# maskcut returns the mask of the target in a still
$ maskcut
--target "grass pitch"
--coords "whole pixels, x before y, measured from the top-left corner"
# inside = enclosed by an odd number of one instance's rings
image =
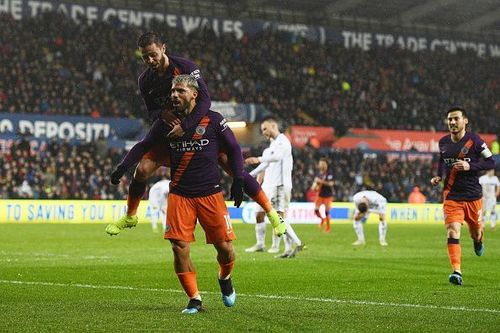
[[[293,226],[308,248],[293,259],[276,259],[268,253],[245,253],[244,249],[254,244],[254,225],[234,224],[238,238],[235,242],[237,257],[233,278],[238,297],[234,308],[225,308],[222,303],[216,278],[218,269],[213,248],[205,244],[203,235],[198,229],[197,242],[192,245],[192,256],[198,272],[198,281],[206,312],[190,316],[179,313],[188,302],[173,271],[170,245],[160,234],[153,234],[148,223],[142,223],[137,228],[128,229],[117,237],[104,235],[104,225],[70,225],[0,224],[0,332],[250,332],[361,332],[500,332],[500,230],[493,232],[487,230],[485,255],[479,258],[474,255],[471,241],[464,226],[462,236],[464,286],[452,286],[446,280],[451,271],[447,256],[445,231],[443,225],[388,225],[388,248],[378,246],[377,225],[365,225],[367,245],[360,248],[353,248],[354,233],[350,224],[333,225],[331,234],[321,233],[315,225]],[[268,225],[268,246],[271,231]]]

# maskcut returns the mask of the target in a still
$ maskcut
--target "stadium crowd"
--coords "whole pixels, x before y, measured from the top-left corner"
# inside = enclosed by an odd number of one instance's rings
[[[230,35],[216,36],[211,30],[198,30],[188,35],[159,24],[153,24],[152,29],[163,33],[170,52],[194,59],[202,70],[213,100],[261,104],[291,124],[334,126],[337,135],[341,135],[350,127],[380,128],[416,130],[446,130],[442,112],[449,104],[460,103],[469,109],[474,131],[496,133],[500,108],[499,62],[489,58],[478,58],[472,53],[463,52],[457,55],[441,51],[415,53],[399,49],[376,49],[366,52],[356,49],[346,49],[341,45],[322,45],[302,39],[291,39],[289,35],[270,31],[254,36],[245,36],[239,40]],[[37,17],[18,21],[6,14],[0,14],[0,112],[121,117],[146,117],[146,112],[137,88],[137,75],[145,68],[136,51],[135,38],[143,31],[114,23],[79,24],[59,14],[47,13]],[[125,199],[128,183],[113,188],[106,179],[124,153],[120,150],[104,148],[98,143],[75,145],[51,142],[36,154],[30,154],[29,145],[24,139],[14,144],[10,153],[0,153],[0,198]],[[436,162],[428,159],[390,159],[387,155],[369,156],[360,151],[330,151],[325,153],[330,158],[336,180],[335,189],[337,201],[348,201],[354,192],[366,188],[379,190],[392,201],[405,201],[414,186],[418,184],[430,202],[440,201],[440,190],[432,189],[428,184]],[[309,199],[308,190],[314,177],[315,164],[321,153],[309,148],[294,151],[295,163],[293,200],[302,201]]]
[[[319,124],[333,126],[340,135],[351,127],[427,130],[445,130],[442,112],[449,105],[455,103],[463,105],[471,111],[475,131],[493,133],[498,131],[496,120],[500,111],[500,84],[498,80],[499,64],[494,58],[477,58],[474,53],[463,52],[456,55],[443,51],[413,53],[405,50],[380,48],[365,52],[359,49],[346,49],[341,45],[324,45],[269,30],[255,36],[245,36],[239,40],[231,35],[216,36],[211,30],[199,30],[187,35],[161,24],[153,24],[152,29],[163,32],[169,52],[180,54],[195,60],[202,70],[213,100],[263,104],[271,111],[293,124]],[[137,89],[136,78],[144,67],[136,52],[135,38],[142,32],[136,28],[94,21],[92,25],[78,24],[60,14],[47,13],[38,17],[16,21],[6,14],[0,14],[0,77],[0,112],[23,113],[62,114],[123,117],[144,117],[146,113]]]
[[[123,180],[119,186],[110,185],[108,176],[125,154],[124,150],[107,147],[106,143],[99,140],[94,143],[76,145],[65,142],[52,141],[35,152],[31,149],[28,141],[24,138],[13,143],[9,152],[0,153],[0,199],[28,198],[41,199],[125,199],[128,188],[128,182]],[[413,160],[399,159],[388,160],[387,155],[367,156],[361,151],[332,151],[323,155],[310,147],[299,150],[294,149],[294,180],[293,201],[310,201],[309,189],[314,179],[316,162],[320,156],[327,156],[331,162],[333,174],[335,175],[335,201],[349,201],[355,192],[362,189],[374,189],[384,194],[391,202],[405,202],[414,185],[419,185],[429,201],[440,202],[440,191],[429,187],[429,180],[435,167],[433,161],[422,159]],[[155,177],[149,179],[149,187],[169,171],[160,168]],[[231,181],[225,173],[222,182],[226,194],[228,195]],[[128,179],[133,170],[129,170]]]

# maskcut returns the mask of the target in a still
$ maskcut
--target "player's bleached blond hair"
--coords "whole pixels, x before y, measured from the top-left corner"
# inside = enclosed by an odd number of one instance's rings
[[[194,76],[187,74],[183,74],[177,76],[173,78],[172,82],[172,86],[176,86],[175,85],[184,83],[185,84],[189,87],[197,91],[199,90],[199,85],[197,81]]]

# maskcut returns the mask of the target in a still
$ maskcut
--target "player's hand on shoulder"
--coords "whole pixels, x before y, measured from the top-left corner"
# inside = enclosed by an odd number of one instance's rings
[[[163,110],[160,115],[160,117],[165,123],[171,127],[175,127],[173,126],[178,125],[182,122],[181,121],[173,111],[167,110]]]
[[[178,138],[183,136],[184,134],[185,133],[180,124],[180,121],[179,124],[174,125],[172,130],[169,132],[167,136],[171,138]]]

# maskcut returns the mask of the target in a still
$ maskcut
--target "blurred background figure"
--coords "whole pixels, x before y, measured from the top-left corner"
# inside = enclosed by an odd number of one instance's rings
[[[151,210],[151,224],[153,232],[158,232],[158,221],[160,221],[165,232],[166,228],[166,220],[167,198],[169,192],[170,180],[165,178],[155,183],[150,189],[149,192],[149,203]]]
[[[330,170],[329,165],[328,159],[322,157],[318,162],[317,168],[318,170],[317,174],[311,187],[311,189],[318,192],[318,195],[315,201],[315,210],[314,208],[315,215],[321,218],[320,228],[325,230],[328,234],[331,230],[330,225],[330,212],[331,204],[333,200],[333,193],[334,179],[333,175]],[[324,206],[324,217],[321,213],[320,210],[321,206]]]
[[[485,175],[484,175],[479,178],[479,182],[482,188],[483,198],[483,204],[482,217],[483,226],[487,225],[486,224],[487,216],[489,214],[490,225],[491,229],[495,229],[496,224],[497,220],[496,207],[496,203],[497,199],[500,194],[500,182],[498,178],[495,174],[495,170],[494,169],[486,171]]]
[[[418,186],[414,186],[413,189],[408,198],[408,203],[417,204],[422,204],[426,202],[426,196],[420,191],[420,187]]]

